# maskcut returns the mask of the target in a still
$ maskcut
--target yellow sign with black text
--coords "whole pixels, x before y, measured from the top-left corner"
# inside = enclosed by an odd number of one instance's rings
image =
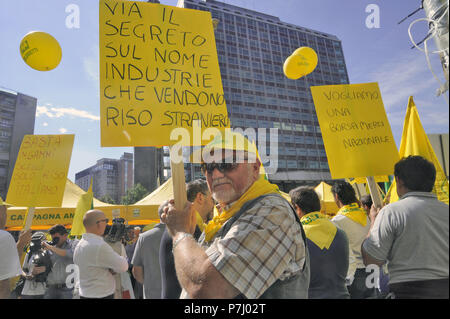
[[[378,83],[366,83],[362,84],[331,85],[310,87],[312,94],[328,160],[331,175],[333,179],[367,176],[392,175],[395,163],[399,160],[398,152],[385,111]]]
[[[194,10],[143,2],[108,0],[99,1],[100,89],[101,146],[155,146],[174,145],[178,140],[170,140],[171,131],[176,128],[185,128],[193,136],[193,122],[199,120],[203,129],[214,127],[222,131],[230,125],[222,85],[212,21],[210,12]]]

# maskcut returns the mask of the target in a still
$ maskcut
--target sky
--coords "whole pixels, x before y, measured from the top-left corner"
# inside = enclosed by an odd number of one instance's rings
[[[0,87],[15,91],[38,98],[34,134],[76,134],[68,176],[74,182],[76,173],[95,164],[101,158],[119,158],[125,152],[134,152],[132,147],[100,147],[99,47],[98,20],[98,0],[1,0],[0,5]],[[341,40],[350,83],[378,82],[386,112],[397,146],[399,147],[408,97],[413,96],[426,134],[449,133],[449,106],[444,96],[437,97],[435,93],[439,85],[427,65],[425,54],[417,49],[413,49],[408,32],[411,23],[417,19],[424,18],[426,13],[422,10],[399,25],[397,23],[420,6],[421,0],[340,0],[227,0],[223,2],[279,17],[281,21],[335,35]],[[62,49],[62,60],[54,70],[44,72],[33,70],[22,60],[19,49],[20,41],[28,32],[37,30],[47,32],[57,39]],[[420,20],[411,27],[412,36],[416,43],[423,39],[428,30],[426,22]],[[435,74],[443,83],[444,79],[438,55],[430,53],[430,63]],[[375,13],[374,7],[378,8],[379,24],[370,29],[365,20]],[[177,0],[160,0],[161,4],[176,6]],[[430,50],[436,50],[432,40],[428,42]],[[78,11],[79,25],[73,18]]]

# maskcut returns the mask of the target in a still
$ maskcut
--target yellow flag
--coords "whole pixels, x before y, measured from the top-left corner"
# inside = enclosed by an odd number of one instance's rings
[[[83,218],[85,214],[88,210],[93,209],[93,200],[92,183],[92,179],[88,190],[85,194],[81,195],[76,208],[74,215],[71,232],[70,234],[74,236],[79,236],[85,233],[85,228],[83,224]]]
[[[420,155],[433,163],[436,169],[436,179],[433,191],[439,200],[449,205],[449,182],[438,160],[421,123],[415,103],[412,96],[410,96],[404,123],[400,148],[399,152],[400,158],[409,156],[410,155]],[[398,200],[395,179],[386,196],[388,202],[392,203]]]
[[[2,198],[0,196],[0,206],[4,205],[4,206],[8,207],[7,208],[12,206],[13,205],[6,203],[8,202],[4,202]]]

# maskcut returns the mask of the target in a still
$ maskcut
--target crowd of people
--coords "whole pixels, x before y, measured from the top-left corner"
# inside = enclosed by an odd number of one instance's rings
[[[256,155],[257,151],[253,144],[247,142],[243,147],[215,141],[214,161],[200,164],[205,178],[188,183],[186,188],[188,201],[183,209],[176,209],[174,199],[167,199],[159,208],[160,223],[142,234],[137,228],[131,242],[114,245],[103,239],[108,220],[103,212],[95,209],[87,212],[82,220],[86,231],[80,240],[71,240],[65,227],[59,224],[48,230],[53,242],[47,243],[43,232],[22,232],[17,242],[4,229],[7,211],[5,206],[0,206],[0,298],[9,298],[11,294],[10,279],[19,275],[23,280],[20,298],[122,298],[119,288],[124,284],[120,274],[128,271],[132,279],[135,298],[153,299],[208,298],[249,299],[266,298],[279,299],[296,298],[331,299],[414,298],[449,298],[449,207],[432,193],[437,171],[432,163],[419,156],[410,156],[402,159],[394,166],[394,174],[399,201],[380,207],[373,205],[370,196],[357,198],[353,186],[344,181],[336,181],[332,187],[332,193],[339,210],[332,219],[322,213],[320,199],[312,187],[302,186],[289,191],[290,201],[260,173],[261,164]],[[67,269],[76,264],[79,275],[72,279]],[[22,265],[18,262],[28,242],[30,247]]]

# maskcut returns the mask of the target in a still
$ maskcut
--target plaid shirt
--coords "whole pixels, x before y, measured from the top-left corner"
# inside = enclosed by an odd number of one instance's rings
[[[209,244],[202,243],[211,262],[222,275],[247,298],[254,299],[259,297],[278,279],[284,280],[298,273],[303,267],[305,260],[305,244],[302,238],[300,227],[296,221],[292,210],[287,202],[281,198],[274,196],[268,196],[258,202],[235,222],[224,238],[216,237]],[[200,238],[201,242],[205,235]]]

